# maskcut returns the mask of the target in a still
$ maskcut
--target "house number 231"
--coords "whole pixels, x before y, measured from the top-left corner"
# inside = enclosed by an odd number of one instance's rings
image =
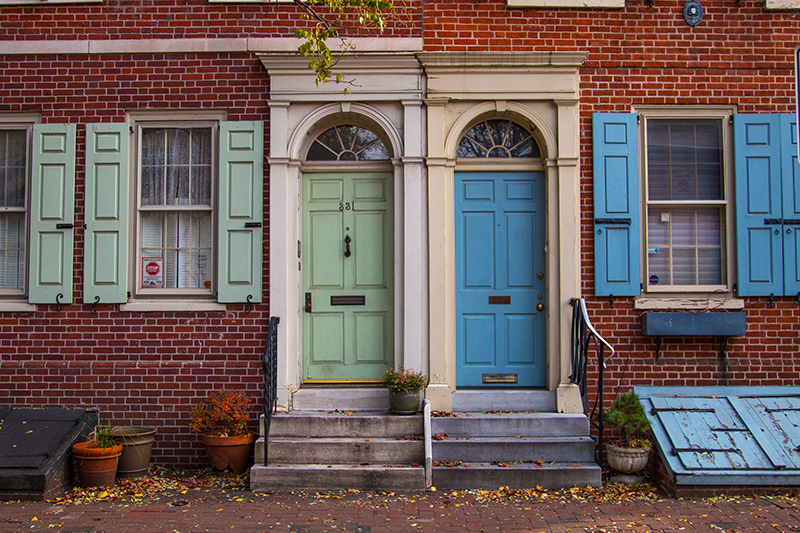
[[[350,202],[340,202],[339,205],[339,211],[350,210],[354,208],[352,203]]]

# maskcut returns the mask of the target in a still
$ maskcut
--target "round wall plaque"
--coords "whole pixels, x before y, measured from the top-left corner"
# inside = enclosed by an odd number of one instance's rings
[[[683,8],[683,16],[686,23],[693,27],[699,25],[703,17],[703,8],[699,0],[687,0]]]

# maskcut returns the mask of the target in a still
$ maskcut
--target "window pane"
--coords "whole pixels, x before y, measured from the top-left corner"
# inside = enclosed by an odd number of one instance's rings
[[[486,150],[467,137],[463,137],[460,142],[457,149],[457,157],[477,157],[482,158],[486,156]]]
[[[24,207],[25,203],[26,149],[26,130],[0,130],[0,207]]]
[[[193,167],[191,183],[192,188],[191,193],[192,198],[190,202],[194,205],[211,205],[211,166],[203,166],[201,167]]]
[[[359,152],[372,143],[377,140],[377,136],[372,132],[363,128],[359,128],[355,141],[353,145],[353,151]]]
[[[195,128],[191,130],[192,140],[192,148],[191,163],[194,165],[212,165],[211,130],[208,128]]]
[[[171,166],[166,168],[167,187],[166,185],[167,198],[166,205],[189,205],[189,166],[183,166],[177,167]]]
[[[212,244],[213,240],[211,212],[167,212],[155,213],[149,212],[142,215],[142,257],[160,257],[164,259],[164,269],[165,273],[164,288],[202,288],[211,289],[213,262]]]
[[[722,166],[722,120],[675,120],[649,119],[647,123],[648,191],[650,200],[698,200],[723,199]]]
[[[722,251],[720,247],[714,248],[702,248],[698,249],[698,283],[702,285],[709,285],[722,284],[724,279],[722,267]]]
[[[671,215],[672,244],[675,246],[692,246],[696,244],[695,221],[695,209],[673,209]]]
[[[142,134],[142,166],[148,166],[157,165],[162,167],[165,163],[165,146],[166,130],[162,129],[143,129]]]
[[[24,213],[1,213],[0,218],[0,289],[24,289],[25,255],[25,244],[26,240],[25,217]]]
[[[341,152],[344,148],[341,143],[338,135],[335,128],[331,128],[320,135],[317,140],[325,146],[329,148],[332,152],[337,154]]]
[[[186,165],[190,163],[190,134],[189,130],[181,129],[169,129],[167,132],[167,165]]]
[[[509,127],[510,121],[504,120],[489,120],[487,122],[488,128],[491,134],[494,145],[504,145],[505,138]]]
[[[379,140],[377,140],[359,153],[359,160],[365,160],[376,161],[387,160],[389,159],[389,155],[384,144]]]
[[[352,150],[356,135],[357,126],[351,125],[343,125],[338,127],[338,131],[342,144],[344,150]]]
[[[648,282],[650,286],[667,285],[671,285],[671,250],[666,247],[655,249],[651,248],[652,253],[648,253],[648,271],[649,277]]]
[[[541,155],[538,146],[530,136],[522,142],[516,145],[511,151],[511,157],[540,157]]]
[[[164,167],[144,167],[142,170],[141,195],[141,201],[142,205],[164,205]]]
[[[670,222],[669,224],[670,210],[667,208],[650,208],[648,216],[648,244],[650,247],[659,246],[668,246],[670,243]]]
[[[308,153],[307,158],[308,160],[319,161],[335,161],[338,155],[326,147],[317,140],[312,145]]]
[[[693,285],[697,284],[696,269],[696,250],[693,248],[689,249],[683,248],[675,248],[672,250],[673,258],[673,274],[674,284],[679,285]]]
[[[384,161],[389,159],[388,149],[375,133],[359,126],[353,125],[340,125],[325,131],[319,135],[310,148],[306,158],[310,161]]]

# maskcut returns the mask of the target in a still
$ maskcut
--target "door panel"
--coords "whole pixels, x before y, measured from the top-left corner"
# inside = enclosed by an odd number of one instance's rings
[[[540,172],[464,172],[455,174],[456,300],[456,346],[457,354],[456,383],[458,387],[500,386],[521,387],[541,387],[546,385],[546,312],[536,307],[546,302],[545,246],[544,174]]]
[[[392,175],[381,173],[358,174],[304,174],[304,212],[303,293],[306,304],[310,296],[311,310],[304,313],[304,380],[357,381],[379,380],[386,368],[393,366],[394,326],[393,305],[393,216]]]

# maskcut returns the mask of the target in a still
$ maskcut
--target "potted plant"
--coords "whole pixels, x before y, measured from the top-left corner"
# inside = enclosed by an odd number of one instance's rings
[[[382,384],[389,389],[389,395],[390,411],[395,414],[404,415],[414,414],[418,411],[421,398],[421,390],[428,385],[428,378],[420,372],[415,372],[400,365],[397,370],[388,369],[384,372],[383,377]]]
[[[634,392],[629,392],[618,396],[612,403],[609,410],[604,415],[604,420],[624,433],[625,439],[614,443],[610,442],[606,444],[606,456],[610,467],[625,474],[632,474],[642,471],[647,464],[651,445],[650,439],[640,437],[641,434],[649,430],[650,426],[644,410],[638,398]]]
[[[115,440],[110,427],[97,424],[89,434],[87,441],[74,444],[72,448],[81,486],[85,488],[110,486],[114,485],[118,462],[123,446]]]
[[[122,454],[119,459],[116,478],[136,478],[145,475],[149,468],[151,453],[156,431],[156,427],[143,426],[121,425],[111,427],[112,434],[122,445]]]
[[[256,434],[248,429],[247,424],[251,410],[252,398],[243,391],[235,391],[220,389],[209,394],[201,404],[192,409],[190,425],[192,431],[201,435],[206,448],[211,466],[216,470],[224,470],[229,467],[236,474],[241,474],[246,470],[249,462],[253,443],[256,439]]]

